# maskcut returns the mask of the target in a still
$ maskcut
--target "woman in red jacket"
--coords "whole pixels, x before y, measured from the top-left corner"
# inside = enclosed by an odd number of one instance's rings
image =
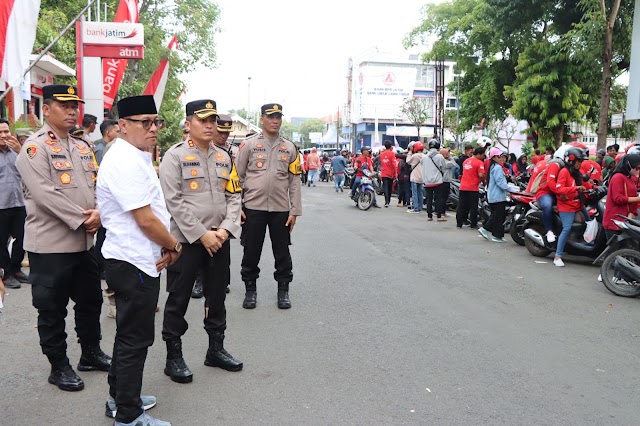
[[[623,157],[614,170],[610,179],[608,190],[607,201],[603,221],[603,225],[607,238],[607,240],[615,234],[619,232],[619,228],[613,221],[613,219],[619,219],[618,214],[626,216],[632,214],[636,215],[640,204],[640,197],[638,196],[637,185],[638,176],[640,172],[640,155],[636,154],[628,154]]]
[[[585,150],[575,147],[571,147],[565,152],[564,159],[566,167],[562,168],[558,174],[556,185],[554,191],[557,198],[557,208],[563,227],[558,239],[556,253],[553,263],[560,268],[564,266],[562,259],[564,248],[569,237],[576,213],[582,209],[580,198],[580,193],[585,190],[588,183],[583,183],[580,170],[583,160],[588,159],[588,156]]]

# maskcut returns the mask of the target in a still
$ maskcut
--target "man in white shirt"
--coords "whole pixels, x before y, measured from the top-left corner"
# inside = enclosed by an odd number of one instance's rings
[[[107,403],[107,414],[115,412],[115,425],[167,426],[171,424],[149,417],[143,409],[155,405],[155,397],[141,397],[142,378],[148,347],[153,344],[155,311],[158,302],[160,283],[160,272],[178,259],[182,248],[180,242],[169,233],[170,216],[166,208],[164,196],[149,154],[146,150],[156,144],[158,130],[162,125],[152,96],[137,96],[120,100],[117,105],[121,135],[114,144],[109,155],[104,157],[98,178],[97,196],[99,205],[104,217],[103,223],[107,233],[102,252],[106,261],[106,276],[109,287],[114,290],[117,312],[113,359],[108,379],[110,399]]]

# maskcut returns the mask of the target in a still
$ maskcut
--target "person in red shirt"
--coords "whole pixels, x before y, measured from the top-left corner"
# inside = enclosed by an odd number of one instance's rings
[[[556,236],[553,231],[554,227],[553,212],[553,207],[556,202],[556,197],[555,190],[557,183],[557,178],[562,166],[559,161],[553,161],[549,160],[547,167],[542,171],[543,176],[536,194],[536,200],[542,211],[543,219],[543,224],[545,229],[547,242],[551,243],[556,241]]]
[[[541,155],[541,153],[539,149],[537,149],[535,150],[535,154],[532,158],[531,163],[535,165],[540,161],[544,160],[545,156],[543,155]]]
[[[307,183],[308,177],[308,153],[305,153],[303,156],[303,168],[302,183],[305,184]]]
[[[640,206],[640,200],[637,189],[637,180],[640,173],[640,155],[636,154],[627,154],[616,167],[609,181],[607,200],[603,221],[603,225],[607,239],[608,240],[615,234],[619,232],[619,228],[613,221],[613,219],[619,219],[618,214],[625,216],[636,215]]]
[[[478,212],[479,187],[485,176],[485,169],[483,161],[485,154],[485,148],[479,147],[474,150],[474,155],[463,162],[463,173],[460,182],[459,203],[456,215],[457,228],[461,228],[469,216],[469,219],[471,228],[477,228]]]
[[[583,161],[589,158],[585,150],[575,147],[571,147],[564,154],[565,167],[560,170],[555,187],[555,191],[557,198],[557,207],[562,224],[562,231],[559,235],[555,257],[553,263],[559,267],[563,267],[562,255],[564,254],[564,248],[569,237],[576,213],[582,209],[581,202],[579,196],[581,192],[586,190],[590,185],[582,180],[582,174],[580,170]]]
[[[547,159],[545,156],[545,159],[536,163],[531,174],[531,176],[526,189],[526,192],[531,192],[533,183],[539,174],[544,172],[547,166]]]
[[[363,170],[365,169],[373,172],[373,162],[370,156],[371,149],[367,146],[361,147],[361,155],[355,158],[354,163],[354,168],[356,169],[356,173],[353,187],[352,188],[351,196],[354,196],[364,174]],[[374,191],[373,207],[379,207],[377,204]]]
[[[385,207],[389,207],[392,191],[393,183],[397,176],[397,170],[396,155],[392,148],[392,143],[388,140],[384,141],[385,150],[379,154],[379,161],[381,170],[380,172],[380,176],[382,180],[382,186],[385,198]]]
[[[583,161],[581,168],[581,172],[586,178],[588,174],[588,180],[598,183],[602,181],[602,169],[600,165],[596,162],[589,159]]]

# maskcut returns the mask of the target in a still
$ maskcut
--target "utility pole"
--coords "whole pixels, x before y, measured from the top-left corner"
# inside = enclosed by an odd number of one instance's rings
[[[456,141],[457,149],[461,150],[461,144],[459,131],[459,127],[460,119],[459,117],[460,103],[459,87],[460,83],[460,74],[456,75],[454,75],[454,79],[455,77],[457,83],[456,88]]]
[[[250,86],[251,78],[249,75],[248,80],[248,95],[247,112],[246,116],[248,124],[247,127],[247,133],[251,132],[249,127],[251,122],[250,109]]]

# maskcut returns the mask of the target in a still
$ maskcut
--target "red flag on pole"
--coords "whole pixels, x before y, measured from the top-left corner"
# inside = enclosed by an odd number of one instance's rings
[[[21,84],[25,70],[29,67],[31,55],[36,35],[36,30],[40,5],[40,0],[2,0],[0,4],[0,76],[11,86],[16,87]]]
[[[128,62],[126,59],[103,59],[103,86],[104,108],[110,110],[112,107],[116,96]],[[120,0],[120,2],[114,18],[114,22],[128,22],[135,23],[139,22],[138,0]]]
[[[160,61],[159,65],[152,76],[142,95],[153,95],[156,106],[159,112],[165,90],[168,77],[169,65],[169,59],[167,58]],[[177,37],[175,34],[169,43],[168,48],[171,51],[177,49]]]

